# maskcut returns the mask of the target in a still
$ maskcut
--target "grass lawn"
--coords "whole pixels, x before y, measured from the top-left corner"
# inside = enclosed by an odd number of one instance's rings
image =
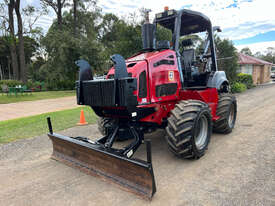
[[[80,112],[82,108],[84,111],[86,121],[90,124],[96,122],[96,116],[90,107],[77,107],[79,108],[65,110],[61,111],[47,113],[28,117],[15,119],[14,120],[0,121],[0,144],[9,142],[20,139],[32,137],[48,133],[48,129],[46,117],[51,117],[52,122],[54,131],[58,131],[69,128],[75,126],[78,121],[79,123]]]
[[[10,95],[2,94],[0,96],[0,104],[15,103],[13,102],[29,101],[45,99],[50,99],[69,96],[74,96],[75,94],[75,90],[70,90],[68,91],[48,91],[38,92],[34,92],[30,95],[31,94],[22,94],[24,95],[19,94],[18,93],[16,97],[14,94]]]

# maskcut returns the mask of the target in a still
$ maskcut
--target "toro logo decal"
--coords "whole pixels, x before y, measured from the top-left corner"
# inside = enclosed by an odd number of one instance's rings
[[[169,71],[168,74],[168,80],[170,81],[174,81],[174,71]]]

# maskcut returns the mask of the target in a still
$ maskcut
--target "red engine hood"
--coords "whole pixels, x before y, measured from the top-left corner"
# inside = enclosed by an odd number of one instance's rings
[[[156,51],[141,53],[139,53],[127,59],[126,60],[127,71],[132,74],[132,77],[136,77],[136,74],[139,74],[141,70],[144,70],[144,67],[147,67],[147,63],[145,62],[149,62],[152,59],[157,58],[157,57],[162,55],[168,51],[170,50],[163,50],[161,51]],[[109,71],[107,77],[107,79],[109,75],[114,75],[114,67],[112,67]]]

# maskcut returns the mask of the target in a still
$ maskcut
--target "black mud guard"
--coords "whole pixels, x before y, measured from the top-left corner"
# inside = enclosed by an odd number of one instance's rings
[[[79,71],[79,81],[76,83],[79,85],[76,85],[78,91],[77,92],[77,104],[82,105],[83,105],[83,94],[82,81],[89,80],[93,80],[93,76],[90,64],[85,60],[84,60],[80,59],[82,60],[78,60],[74,63],[80,68]]]
[[[128,74],[126,66],[125,60],[122,56],[118,54],[115,54],[111,56],[111,60],[112,60],[114,64],[115,72],[114,78],[117,79],[125,78],[128,77]]]

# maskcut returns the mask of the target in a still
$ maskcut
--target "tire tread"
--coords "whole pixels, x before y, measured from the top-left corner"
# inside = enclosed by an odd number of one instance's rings
[[[234,96],[232,94],[228,93],[221,93],[219,96],[218,107],[217,105],[216,115],[220,117],[219,119],[214,122],[213,126],[213,130],[214,132],[227,134],[231,132],[233,128],[230,128],[228,124],[228,117],[231,104],[236,104],[236,100]]]
[[[171,115],[168,119],[168,124],[166,128],[166,142],[167,140],[169,150],[177,156],[190,159],[191,158],[198,159],[205,153],[203,152],[199,154],[195,152],[193,147],[192,140],[192,136],[193,128],[198,113],[203,109],[207,109],[211,117],[210,109],[208,105],[204,102],[197,100],[189,100],[185,101],[183,100],[174,106],[176,107],[171,111]],[[206,147],[205,149],[207,149],[207,145]]]

